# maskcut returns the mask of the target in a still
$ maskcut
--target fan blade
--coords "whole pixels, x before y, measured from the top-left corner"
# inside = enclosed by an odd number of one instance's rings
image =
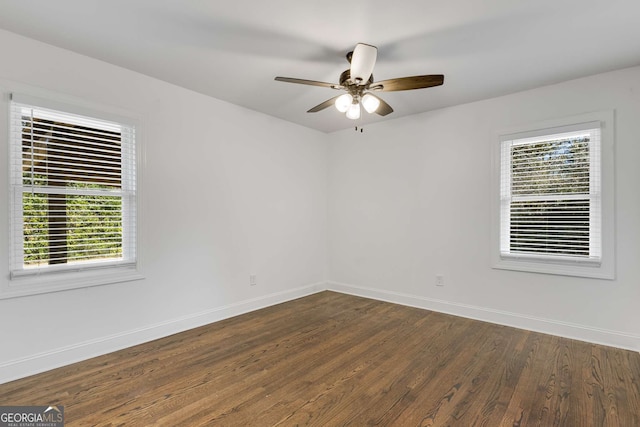
[[[312,108],[307,111],[309,113],[317,112],[325,109],[335,104],[336,99],[341,95],[334,97],[323,102]]]
[[[370,93],[369,92],[370,95],[375,97],[376,98],[380,101],[380,104],[376,110],[375,113],[381,115],[381,116],[385,116],[393,112],[394,111],[392,107],[386,102],[382,99]]]
[[[373,70],[377,56],[377,47],[360,43],[356,45],[351,58],[351,65],[350,72],[351,80],[358,85],[363,85],[368,82]]]
[[[397,91],[419,89],[442,85],[444,82],[444,75],[424,75],[420,76],[415,76],[391,79],[372,83],[369,88],[370,90],[385,91]]]
[[[316,81],[285,77],[275,77],[275,80],[278,81],[293,83],[309,85],[339,89],[340,85],[329,83]]]

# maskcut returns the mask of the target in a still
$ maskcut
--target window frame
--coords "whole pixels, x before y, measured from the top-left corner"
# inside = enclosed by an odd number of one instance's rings
[[[584,114],[506,129],[496,133],[492,148],[492,250],[492,267],[497,269],[614,280],[615,276],[615,234],[614,183],[614,110],[609,110]],[[600,179],[599,186],[600,190],[601,250],[600,259],[596,261],[587,258],[523,254],[503,254],[501,250],[506,225],[501,219],[502,212],[501,175],[503,142],[534,137],[543,137],[583,128],[594,122],[600,123],[600,162],[599,167]]]
[[[136,254],[135,259],[128,261],[120,261],[105,263],[96,262],[89,265],[68,266],[38,269],[36,273],[16,271],[12,273],[11,256],[8,257],[9,277],[0,287],[0,299],[11,298],[108,284],[125,282],[142,279],[141,256],[140,249],[141,185],[142,143],[141,120],[129,112],[101,106],[92,105],[77,100],[59,101],[54,97],[40,97],[20,92],[12,94],[7,91],[3,97],[3,107],[7,128],[7,168],[9,174],[13,174],[13,166],[9,163],[14,149],[10,134],[9,117],[11,113],[11,101],[51,110],[114,122],[133,127],[135,131],[135,139],[133,144],[135,192],[133,200],[136,229],[131,244]],[[7,191],[9,212],[16,206],[22,211],[22,192],[14,189],[13,180],[9,180]],[[22,225],[9,221],[9,253],[14,254],[14,245],[18,244],[22,247],[22,232],[18,243],[15,230]]]

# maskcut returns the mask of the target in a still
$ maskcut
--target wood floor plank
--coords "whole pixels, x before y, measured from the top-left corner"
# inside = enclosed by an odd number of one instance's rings
[[[633,352],[566,339],[333,292],[324,292],[236,317],[13,382],[0,385],[0,405],[56,404],[65,406],[66,426],[131,426],[289,426],[296,425],[337,426],[347,425],[418,426],[545,426],[640,426],[640,354]]]
[[[495,355],[496,345],[501,340],[494,326],[485,323],[479,324],[468,320],[465,336],[456,339],[462,345],[453,352],[445,352],[451,359],[445,364],[440,366],[432,379],[421,383],[417,389],[416,404],[409,409],[405,409],[398,419],[398,425],[450,425],[455,422],[461,425],[469,425],[470,421],[466,419],[468,406],[475,393],[484,385],[485,376],[488,369],[492,368],[494,364],[489,355]]]

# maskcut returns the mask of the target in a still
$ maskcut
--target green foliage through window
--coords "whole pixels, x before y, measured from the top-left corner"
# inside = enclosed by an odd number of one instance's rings
[[[66,239],[66,250],[68,261],[75,261],[120,258],[122,254],[122,204],[120,196],[65,195],[66,208],[65,212],[66,226],[64,232]],[[49,242],[50,236],[49,229],[48,198],[46,194],[32,193],[23,193],[24,249],[24,265],[36,265],[49,263]]]
[[[122,163],[121,132],[94,126],[24,115],[22,119],[22,182],[24,186],[23,199],[23,260],[25,267],[122,258],[123,252],[122,196],[118,194],[121,189]]]

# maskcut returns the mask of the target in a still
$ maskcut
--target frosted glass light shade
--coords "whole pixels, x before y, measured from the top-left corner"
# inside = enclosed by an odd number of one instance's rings
[[[376,97],[368,93],[367,93],[363,96],[362,100],[362,104],[365,109],[368,113],[373,113],[376,111],[380,104],[380,100]]]
[[[359,119],[361,115],[360,103],[354,103],[347,109],[346,114],[347,118],[354,120]]]
[[[341,95],[337,98],[335,102],[335,106],[337,110],[343,113],[347,111],[352,104],[353,99],[351,95],[347,93]]]

